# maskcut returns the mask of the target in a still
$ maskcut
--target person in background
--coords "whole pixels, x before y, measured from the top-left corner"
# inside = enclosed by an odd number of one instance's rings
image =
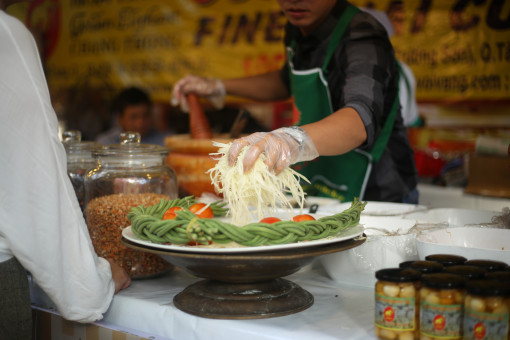
[[[240,152],[246,145],[250,147],[244,158],[244,172],[249,171],[260,154],[265,152],[268,168],[278,173],[291,164],[311,181],[312,185],[303,187],[312,195],[333,197],[346,202],[356,197],[365,200],[418,203],[417,174],[413,154],[401,116],[398,95],[398,67],[387,32],[377,20],[343,0],[277,0],[288,21],[285,30],[285,44],[287,51],[287,61],[282,69],[252,77],[232,79],[207,78],[189,75],[179,80],[173,88],[172,103],[186,109],[186,93],[194,93],[208,98],[219,106],[227,94],[263,101],[285,100],[292,96],[300,116],[298,126],[280,128],[268,133],[257,133],[235,140],[228,155],[230,164],[234,165]]]
[[[116,124],[109,130],[97,136],[96,141],[102,144],[115,144],[120,143],[120,133],[128,131],[137,132],[141,135],[141,143],[154,144],[164,146],[164,140],[166,134],[161,133],[154,129],[152,115],[153,104],[151,99],[147,93],[141,89],[136,87],[128,87],[123,90],[113,99],[111,112],[116,118]]]
[[[58,134],[58,121],[52,105],[40,58],[34,38],[21,22],[3,11],[14,1],[0,0],[0,138],[0,158],[2,162],[0,169],[0,279],[0,336],[1,340],[18,339],[32,339],[32,315],[27,270],[37,283],[53,301],[65,319],[82,322],[92,322],[100,319],[111,303],[114,293],[130,285],[130,278],[120,266],[96,255],[80,208],[66,169],[66,154]]]

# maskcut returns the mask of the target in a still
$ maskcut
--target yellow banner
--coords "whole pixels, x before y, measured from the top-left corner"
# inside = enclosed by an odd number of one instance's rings
[[[385,0],[375,2],[375,9],[385,12],[393,24],[394,33],[392,40],[398,59],[410,66],[414,72],[417,82],[417,96],[420,101],[429,100],[449,101],[462,100],[510,100],[510,1],[500,0],[448,0],[434,1],[430,0],[400,1]],[[365,1],[352,1],[361,7],[368,2]]]
[[[148,89],[155,100],[168,101],[173,83],[187,73],[216,77],[237,77],[252,75],[279,68],[284,61],[283,39],[285,20],[275,0],[64,0],[37,0],[26,6],[26,22],[35,31],[44,30],[44,45],[46,70],[51,91],[58,96],[66,96],[69,88],[79,88],[84,85],[115,89],[130,85],[136,85]],[[510,1],[498,0],[446,0],[382,1],[353,0],[354,5],[370,6],[387,14],[393,25],[394,34],[392,38],[397,57],[413,69],[417,81],[417,97],[419,101],[484,100],[500,100],[510,98]]]
[[[45,22],[47,32],[53,32],[53,36],[48,36],[54,43],[45,47],[47,79],[54,94],[86,84],[93,87],[121,88],[125,86],[134,85],[148,89],[155,100],[169,101],[172,84],[187,73],[213,77],[238,77],[255,74],[279,68],[284,61],[284,49],[282,43],[285,20],[275,0],[169,0],[165,1],[157,0],[134,1],[130,0],[78,0],[60,1],[43,1],[29,12],[28,24],[36,25],[37,18],[45,15],[52,18]]]

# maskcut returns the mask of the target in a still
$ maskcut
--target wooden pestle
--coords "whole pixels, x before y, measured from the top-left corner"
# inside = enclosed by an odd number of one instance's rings
[[[212,134],[211,130],[210,125],[196,94],[190,93],[187,97],[189,107],[190,129],[191,139],[212,139]]]

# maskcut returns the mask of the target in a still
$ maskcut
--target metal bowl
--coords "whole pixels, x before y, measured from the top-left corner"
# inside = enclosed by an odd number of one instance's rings
[[[198,277],[206,279],[188,287],[174,298],[174,303],[176,307],[188,313],[208,318],[239,319],[265,318],[286,315],[298,312],[310,307],[313,303],[313,296],[297,285],[287,280],[280,278],[296,272],[313,261],[316,257],[349,249],[361,245],[365,240],[365,236],[339,242],[305,248],[301,248],[259,252],[235,253],[198,253],[161,249],[132,242],[123,237],[121,243],[127,247],[159,255],[169,262]]]

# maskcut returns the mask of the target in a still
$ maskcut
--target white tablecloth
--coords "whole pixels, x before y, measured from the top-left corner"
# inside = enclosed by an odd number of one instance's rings
[[[181,311],[173,305],[173,298],[187,286],[200,280],[179,269],[160,278],[133,281],[130,287],[116,295],[108,311],[98,324],[108,328],[123,330],[140,335],[150,335],[159,340],[165,339],[186,340],[192,339],[217,340],[238,340],[289,339],[298,340],[359,339],[375,339],[373,322],[374,318],[374,289],[346,285],[332,281],[319,265],[315,264],[304,268],[299,272],[285,278],[298,284],[314,296],[314,304],[309,308],[301,312],[287,316],[264,319],[234,320],[211,319],[194,316]],[[51,303],[37,287],[32,286],[32,300],[34,305],[44,308],[51,308]]]
[[[374,290],[370,284],[366,287],[349,285],[347,278],[344,282],[330,279],[316,260],[315,265],[307,267],[297,273],[286,278],[298,284],[314,296],[315,302],[309,309],[292,315],[266,319],[238,320],[227,320],[211,319],[194,316],[181,311],[173,305],[173,298],[187,286],[200,280],[179,269],[160,278],[134,281],[130,287],[116,295],[108,311],[99,325],[117,330],[122,330],[141,336],[151,335],[154,340],[166,339],[185,340],[191,339],[198,340],[252,340],[276,339],[311,340],[344,339],[349,340],[361,339],[366,340],[375,339],[373,322],[374,318]],[[444,188],[420,184],[420,203],[430,208],[447,207],[498,211],[510,205],[510,200],[484,197],[464,194],[462,188]],[[35,306],[45,309],[52,308],[52,304],[36,285],[32,285],[32,300]]]

